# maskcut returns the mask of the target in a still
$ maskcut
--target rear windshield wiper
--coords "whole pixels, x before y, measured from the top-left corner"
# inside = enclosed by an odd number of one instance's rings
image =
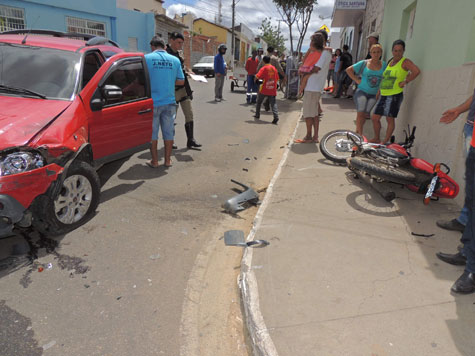
[[[44,95],[40,93],[24,88],[22,88],[10,86],[0,84],[0,91],[4,91],[12,93],[17,93],[30,95],[39,97],[40,98],[44,99],[48,98]]]

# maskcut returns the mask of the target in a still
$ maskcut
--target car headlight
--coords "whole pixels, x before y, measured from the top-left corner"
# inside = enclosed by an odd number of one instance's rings
[[[42,156],[38,153],[32,152],[21,151],[8,154],[0,158],[0,176],[4,176],[21,173],[35,169],[40,168],[44,166],[44,161]]]

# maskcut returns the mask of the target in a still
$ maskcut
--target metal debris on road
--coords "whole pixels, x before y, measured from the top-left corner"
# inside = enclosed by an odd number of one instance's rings
[[[259,195],[250,187],[244,184],[231,179],[232,182],[239,185],[245,189],[245,191],[227,200],[222,206],[227,212],[234,214],[245,209],[246,204],[259,205]]]
[[[260,246],[261,248],[270,244],[268,241],[264,240],[254,240],[247,242],[245,241],[244,232],[241,230],[229,230],[224,233],[224,237],[225,245],[228,246],[251,247],[251,246],[256,247]]]

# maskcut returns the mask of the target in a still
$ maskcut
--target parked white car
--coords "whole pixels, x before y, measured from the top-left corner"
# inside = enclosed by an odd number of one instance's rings
[[[199,61],[199,62],[194,65],[193,65],[192,69],[194,73],[202,75],[214,77],[214,56],[203,56]]]

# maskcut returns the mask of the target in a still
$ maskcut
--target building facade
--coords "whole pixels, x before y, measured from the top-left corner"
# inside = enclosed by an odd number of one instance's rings
[[[51,30],[63,32],[73,32],[106,37],[117,42],[123,49],[145,51],[149,50],[148,44],[150,37],[154,32],[154,21],[153,14],[148,14],[120,9],[116,5],[116,0],[104,0],[100,1],[88,0],[77,1],[73,0],[2,0],[0,7],[0,32],[9,30],[30,28]]]
[[[475,7],[472,0],[461,0],[454,2],[447,2],[443,0],[385,0],[384,15],[381,38],[385,59],[390,59],[392,42],[397,39],[403,39],[406,43],[405,56],[411,59],[421,70],[421,74],[404,92],[405,97],[398,119],[396,133],[400,134],[402,129],[409,124],[417,126],[417,138],[413,153],[432,162],[445,162],[452,168],[451,174],[462,187],[465,168],[462,131],[467,113],[449,125],[439,124],[439,118],[446,109],[459,105],[472,95],[475,85]],[[459,201],[463,202],[463,194],[460,194]]]

